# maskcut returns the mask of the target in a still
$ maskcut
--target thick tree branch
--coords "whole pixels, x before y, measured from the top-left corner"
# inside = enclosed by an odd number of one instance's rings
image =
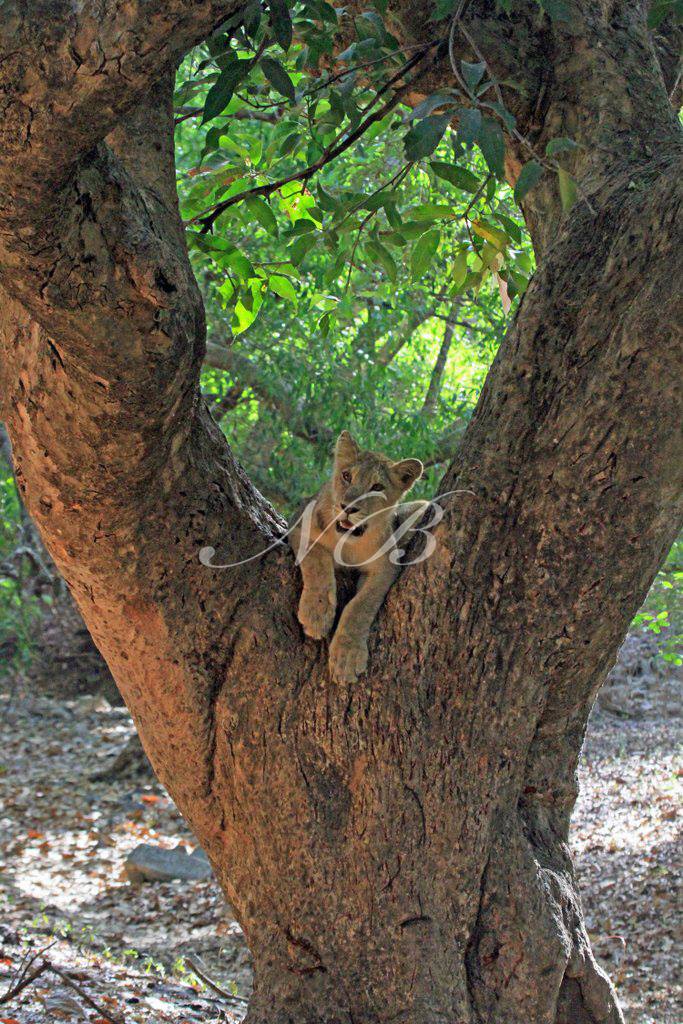
[[[24,251],[24,274],[15,274],[12,262],[6,275],[34,313],[54,328],[50,335],[13,299],[3,297],[0,374],[7,424],[13,437],[17,481],[22,494],[135,716],[146,750],[199,834],[207,831],[207,848],[216,842],[221,819],[212,790],[213,672],[206,661],[196,659],[196,636],[189,646],[179,643],[168,623],[172,605],[191,602],[198,633],[218,659],[230,657],[217,640],[239,609],[244,569],[222,582],[221,612],[205,617],[201,609],[215,606],[211,592],[218,581],[198,560],[199,549],[212,541],[235,560],[272,542],[283,524],[243,474],[205,409],[198,390],[204,326],[201,301],[188,264],[175,193],[172,145],[171,76],[167,76],[128,120],[79,168],[71,185],[71,206]],[[176,786],[167,774],[180,751],[189,771]],[[153,644],[155,666],[169,665],[159,672],[142,652]],[[130,665],[146,663],[144,685]],[[171,591],[164,580],[183,580],[180,590]],[[163,612],[158,600],[162,590],[171,601]],[[148,542],[137,544],[143,522]]]
[[[241,5],[235,0],[200,0],[190,5],[180,0],[148,0],[144,3],[125,2],[104,7],[94,0],[75,5],[67,0],[35,0],[22,4],[14,1],[4,5],[0,25],[0,51],[4,55],[0,69],[0,178],[4,216],[26,213],[35,203],[40,207],[48,190],[62,184],[69,167],[107,134],[163,74],[173,71],[179,59],[194,45],[204,39]]]

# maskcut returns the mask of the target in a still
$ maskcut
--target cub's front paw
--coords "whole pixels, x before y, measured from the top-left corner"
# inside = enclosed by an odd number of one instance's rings
[[[304,589],[300,601],[298,611],[298,618],[306,634],[311,638],[320,639],[328,634],[333,624],[336,610],[336,595],[334,590],[330,588],[323,590]]]
[[[368,659],[368,650],[366,640],[350,637],[344,633],[337,632],[330,645],[329,656],[330,672],[333,680],[337,682],[353,682],[366,670]]]

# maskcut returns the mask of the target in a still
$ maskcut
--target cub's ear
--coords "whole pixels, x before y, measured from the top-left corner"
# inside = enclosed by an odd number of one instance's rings
[[[411,458],[394,463],[392,467],[392,473],[404,492],[410,489],[423,473],[424,466],[420,460]]]
[[[356,461],[360,452],[360,447],[348,431],[344,430],[340,434],[337,440],[335,448],[335,460],[342,464],[349,464]]]

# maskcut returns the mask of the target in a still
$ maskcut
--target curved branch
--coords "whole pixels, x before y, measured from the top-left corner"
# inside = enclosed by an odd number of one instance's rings
[[[203,308],[187,259],[175,193],[172,145],[171,76],[166,76],[114,135],[80,164],[67,188],[68,203],[40,235],[18,247],[22,263],[4,255],[2,275],[14,294],[2,298],[0,381],[14,452],[18,487],[134,715],[149,756],[209,849],[219,840],[221,818],[212,784],[215,687],[221,661],[229,662],[231,649],[220,641],[228,623],[235,623],[250,579],[249,569],[239,568],[220,584],[198,560],[201,548],[212,543],[233,561],[273,543],[284,524],[243,473],[206,410],[198,389],[204,330]],[[172,624],[186,617],[192,604],[193,634],[181,639]],[[180,750],[189,770],[181,780],[170,780]],[[274,560],[270,569],[274,578],[283,571]]]

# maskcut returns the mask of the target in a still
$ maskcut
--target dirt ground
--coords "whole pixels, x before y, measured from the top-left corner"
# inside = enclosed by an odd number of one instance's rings
[[[130,884],[124,873],[124,857],[141,842],[194,849],[194,842],[169,798],[149,773],[96,781],[90,777],[109,765],[133,731],[128,713],[101,698],[88,696],[66,701],[28,691],[17,682],[0,693],[0,1023],[43,1024],[49,1021],[188,1022],[240,1021],[250,987],[249,957],[239,927],[212,881]],[[683,1002],[675,943],[681,939],[676,882],[681,777],[679,679],[661,669],[650,642],[632,636],[592,716],[581,766],[581,793],[575,815],[571,843],[582,888],[587,924],[595,949],[617,985],[628,1024],[682,1024]],[[46,970],[10,1001],[1,1002],[26,957],[47,948],[44,957],[66,976]],[[225,991],[223,996],[207,987],[184,958],[200,957],[199,967]]]

